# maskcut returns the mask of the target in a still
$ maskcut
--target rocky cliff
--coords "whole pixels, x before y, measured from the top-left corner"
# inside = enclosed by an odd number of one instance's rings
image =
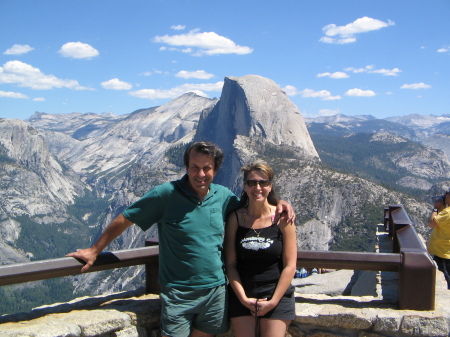
[[[26,236],[40,232],[50,231],[56,228],[68,236],[75,228],[71,225],[67,226],[66,220],[69,220],[79,225],[78,221],[68,213],[68,207],[74,203],[76,198],[84,196],[86,187],[74,172],[61,164],[49,151],[47,141],[39,131],[23,121],[0,119],[0,252],[0,259],[2,264],[20,262],[36,256],[35,250],[25,244],[33,242],[43,246],[55,244],[50,240],[51,235],[44,235],[43,241]],[[22,241],[22,245],[17,244],[18,239]],[[79,233],[82,238],[83,233]]]
[[[127,206],[157,184],[178,178],[185,173],[181,158],[186,144],[195,139],[212,140],[224,149],[226,156],[223,167],[216,178],[216,182],[224,184],[237,193],[241,191],[242,179],[239,171],[242,164],[254,159],[264,159],[277,171],[275,185],[280,197],[292,203],[297,214],[298,249],[332,249],[363,250],[368,246],[373,235],[374,222],[380,221],[380,211],[390,203],[403,203],[416,221],[419,232],[426,232],[423,222],[428,214],[430,205],[405,194],[382,186],[376,182],[337,170],[321,161],[300,111],[273,81],[259,76],[250,75],[242,77],[227,77],[220,100],[201,97],[192,93],[186,94],[162,106],[139,110],[124,116],[85,114],[53,115],[38,112],[26,122],[1,120],[0,125],[0,146],[2,197],[0,251],[7,252],[13,250],[22,258],[26,258],[25,251],[17,247],[38,247],[37,240],[20,241],[46,229],[52,236],[52,240],[46,238],[45,249],[51,252],[54,246],[62,247],[66,253],[72,249],[88,246],[111,220]],[[77,292],[106,293],[119,290],[132,289],[141,282],[141,269],[134,268],[107,273],[89,274],[72,279]],[[146,236],[154,235],[153,230],[143,233],[133,226],[106,249],[113,250],[142,246]],[[414,161],[405,164],[400,153],[398,159],[391,165],[414,165]],[[430,175],[443,168],[430,166]],[[62,244],[56,239],[59,234],[66,235]],[[344,156],[349,149],[343,148],[340,153]],[[24,227],[29,235],[24,236]]]
[[[256,75],[250,75],[241,77],[226,77],[224,83],[221,99],[210,112],[201,115],[195,138],[197,140],[210,140],[222,147],[226,158],[222,169],[216,178],[216,182],[229,186],[238,191],[240,182],[235,180],[239,175],[240,167],[251,159],[259,155],[263,148],[258,148],[257,144],[277,147],[281,149],[289,148],[297,156],[318,159],[318,155],[310,137],[302,116],[298,108],[291,102],[287,96],[272,80]]]

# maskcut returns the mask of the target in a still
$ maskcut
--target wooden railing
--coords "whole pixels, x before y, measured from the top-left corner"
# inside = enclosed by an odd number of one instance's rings
[[[390,234],[393,239],[393,253],[344,252],[322,251],[298,251],[297,265],[303,267],[382,271],[391,271],[399,273],[399,290],[398,303],[399,309],[422,310],[435,310],[435,296],[436,270],[435,265],[429,256],[424,245],[418,236],[413,224],[402,205],[394,205],[384,210],[385,220],[385,228]],[[0,266],[0,286],[79,274],[84,262],[70,257],[63,258]],[[159,293],[160,288],[157,282],[159,248],[156,240],[146,242],[147,247],[113,252],[105,252],[100,254],[95,263],[87,272],[95,272],[110,269],[145,264],[146,268],[146,289],[148,293]]]

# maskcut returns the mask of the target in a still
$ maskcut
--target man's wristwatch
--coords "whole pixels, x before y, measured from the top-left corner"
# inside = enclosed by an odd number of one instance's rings
[[[433,212],[439,212],[437,208],[435,208],[434,207]]]

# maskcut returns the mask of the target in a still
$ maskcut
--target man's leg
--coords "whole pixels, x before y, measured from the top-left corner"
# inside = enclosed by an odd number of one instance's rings
[[[194,315],[190,313],[189,301],[183,300],[183,292],[173,288],[164,287],[161,292],[160,296],[161,300],[161,314],[160,327],[162,336],[167,337],[189,337],[191,330],[191,323]]]
[[[190,335],[190,337],[214,337],[214,335],[212,334],[208,334],[195,329],[194,329]]]
[[[192,323],[192,336],[211,336],[226,333],[229,329],[228,314],[228,302],[227,298],[226,285],[222,285],[217,287],[213,288],[199,290],[197,293],[195,313],[194,319]]]

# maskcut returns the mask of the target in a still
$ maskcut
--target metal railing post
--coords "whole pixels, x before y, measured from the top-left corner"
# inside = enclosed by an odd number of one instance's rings
[[[151,258],[148,263],[145,264],[146,293],[149,294],[149,293],[156,294],[160,294],[161,288],[158,282],[159,272],[159,255]],[[145,246],[156,246],[160,244],[157,238],[153,239],[149,239],[145,241]]]
[[[419,310],[435,310],[436,269],[428,254],[420,249],[410,249],[406,248],[401,250],[402,262],[399,272],[399,291],[398,304],[400,309]]]

